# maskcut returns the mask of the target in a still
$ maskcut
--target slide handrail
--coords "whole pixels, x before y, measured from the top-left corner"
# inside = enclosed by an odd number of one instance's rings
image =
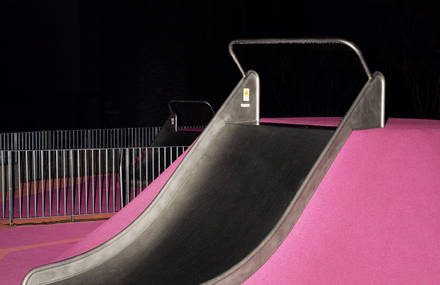
[[[320,44],[327,45],[336,44],[348,46],[350,48],[355,52],[358,57],[363,68],[369,80],[373,77],[362,54],[359,48],[353,43],[347,40],[338,38],[325,38],[321,39],[313,38],[300,38],[298,39],[242,39],[234,40],[229,43],[229,52],[240,71],[243,77],[245,77],[246,73],[239,61],[233,49],[234,45],[252,45],[256,44],[260,45],[283,44]]]
[[[212,115],[213,115],[214,117],[215,113],[210,103],[206,101],[200,100],[170,100],[168,103],[168,108],[171,114],[172,114],[176,113],[174,107],[173,109],[173,104],[177,103],[182,104],[197,104],[206,105],[210,110]]]

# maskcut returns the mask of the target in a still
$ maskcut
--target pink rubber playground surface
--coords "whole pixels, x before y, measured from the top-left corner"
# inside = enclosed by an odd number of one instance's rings
[[[277,251],[245,284],[440,284],[440,171],[440,121],[395,119],[389,119],[386,128],[353,132],[326,175],[298,222]],[[154,198],[180,161],[179,159],[132,202],[108,221],[90,228],[90,232],[79,241],[60,245],[42,247],[38,257],[32,253],[33,249],[25,249],[15,252],[21,255],[13,260],[11,251],[0,260],[1,284],[17,284],[28,270],[37,265],[70,257],[84,252],[97,246],[115,235],[137,217]],[[338,124],[339,119],[308,118],[286,119],[264,119],[268,122],[328,125]],[[0,228],[0,248],[10,248],[3,232]],[[49,235],[60,240],[70,238],[62,237],[55,230]],[[34,237],[40,234],[39,230],[33,232]],[[64,225],[54,225],[47,228]],[[28,242],[34,244],[34,239]],[[13,276],[7,279],[3,276]]]
[[[9,228],[0,228],[0,284],[20,284],[26,273],[31,269],[40,265],[49,263],[62,252],[67,249],[104,222],[105,221],[96,221],[92,222],[82,222],[61,224],[26,226],[21,226]]]

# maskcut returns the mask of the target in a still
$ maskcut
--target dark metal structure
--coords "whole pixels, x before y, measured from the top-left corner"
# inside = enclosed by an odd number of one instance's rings
[[[187,100],[171,100],[168,104],[170,115],[162,126],[160,131],[155,138],[151,145],[152,146],[188,146],[192,144],[202,131],[209,123],[215,113],[211,105],[207,101]]]
[[[352,130],[384,127],[384,110],[385,82],[381,73],[370,73],[360,52],[352,43],[344,40],[325,40],[303,39],[299,40],[244,40],[231,42],[230,52],[239,67],[243,71],[232,49],[234,44],[346,44],[357,53],[369,78],[337,128],[260,124],[259,107],[260,90],[259,77],[255,71],[243,72],[243,77],[156,198],[134,222],[112,239],[96,248],[76,257],[34,269],[24,278],[24,284],[240,284],[256,271],[274,252],[289,233]]]

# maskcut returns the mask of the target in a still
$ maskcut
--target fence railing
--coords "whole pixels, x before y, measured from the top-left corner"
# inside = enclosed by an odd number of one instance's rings
[[[0,219],[7,219],[11,225],[15,219],[20,218],[50,217],[57,216],[72,216],[117,212],[134,198],[159,175],[180,155],[185,151],[187,147],[179,146],[169,147],[128,147],[97,149],[99,148],[36,150],[0,150]]]
[[[19,150],[74,149],[97,148],[137,147],[142,147],[150,145],[160,130],[160,127],[144,127],[140,128],[110,129],[69,130],[43,131],[11,133],[4,133],[0,134],[0,150]]]
[[[207,126],[203,125],[190,125],[180,126],[181,125],[177,126],[177,130],[183,130],[181,131],[188,130],[201,130],[205,128]]]

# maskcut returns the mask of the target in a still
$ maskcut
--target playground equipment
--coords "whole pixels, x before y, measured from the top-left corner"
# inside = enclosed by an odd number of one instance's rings
[[[385,83],[383,75],[378,72],[371,74],[359,49],[353,43],[340,39],[268,39],[264,40],[239,40],[231,42],[229,50],[243,77],[151,204],[127,227],[114,237],[101,245],[78,256],[36,268],[27,275],[22,284],[181,284],[238,284],[243,282],[261,266],[275,251],[293,227],[335,158],[352,131],[383,127],[385,123]],[[261,123],[259,111],[260,94],[258,74],[254,71],[244,71],[233,50],[236,44],[295,44],[344,45],[349,47],[357,54],[367,76],[367,81],[344,117],[337,127],[295,126]]]

